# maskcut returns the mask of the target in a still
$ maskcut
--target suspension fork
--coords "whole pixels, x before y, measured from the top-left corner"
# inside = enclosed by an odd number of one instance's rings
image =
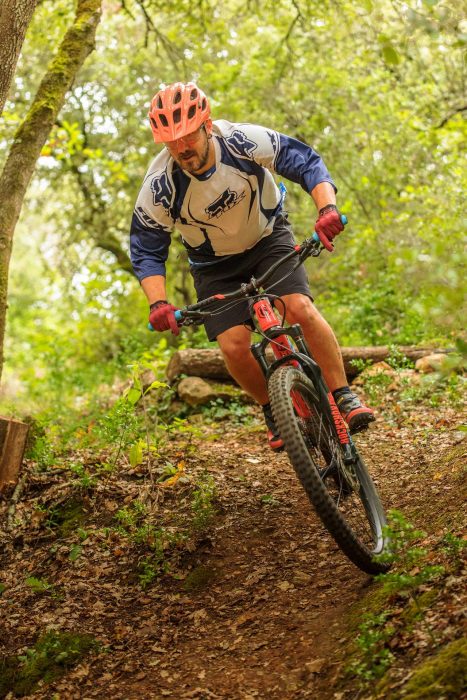
[[[299,324],[292,325],[283,333],[268,296],[261,296],[257,301],[250,304],[250,308],[253,317],[257,319],[259,327],[269,339],[274,354],[277,359],[285,358],[294,352],[289,336],[293,339],[298,351],[307,358],[311,355]],[[316,384],[322,388],[323,392],[327,397],[332,421],[339,441],[343,448],[345,461],[353,459],[351,439],[346,425],[342,417],[332,394],[328,389],[323,379],[319,366],[315,362],[308,364]],[[266,378],[269,366],[265,356],[265,341],[253,345],[251,350]],[[303,418],[311,417],[310,409],[297,393],[293,391],[292,400],[297,414]],[[296,359],[292,358],[285,363],[298,368],[300,364]]]
[[[259,327],[267,337],[277,360],[286,359],[295,352],[289,338],[289,334],[293,338],[300,352],[308,352],[300,327],[297,325],[285,332],[278,321],[268,296],[261,296],[257,301],[250,304],[253,317],[257,319]],[[252,345],[252,352],[266,377],[268,373],[268,365],[265,355],[265,341]],[[295,410],[299,416],[305,418],[311,415],[309,408],[297,392],[292,392],[292,399]],[[292,357],[284,363],[300,369],[300,363]]]
[[[286,334],[271,334],[269,331],[282,329],[275,314],[271,302],[267,296],[261,296],[258,300],[252,303],[250,307],[253,317],[257,319],[258,324],[263,333],[272,340],[274,337],[274,342],[270,342],[273,352],[277,359],[284,357],[293,352],[292,346]]]

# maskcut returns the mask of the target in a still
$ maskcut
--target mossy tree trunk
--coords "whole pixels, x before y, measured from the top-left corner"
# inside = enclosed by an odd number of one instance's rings
[[[74,79],[86,58],[93,51],[96,31],[100,18],[102,0],[78,0],[74,22],[65,35],[54,58],[46,71],[30,109],[17,131],[2,173],[0,177],[0,378],[3,369],[4,353],[4,341],[7,305],[8,277],[13,238],[16,225],[28,185],[33,174],[38,157],[62,106],[67,92],[71,87]]]
[[[37,4],[39,0],[2,0],[0,6],[0,115],[3,111],[4,105],[8,94],[26,32]]]

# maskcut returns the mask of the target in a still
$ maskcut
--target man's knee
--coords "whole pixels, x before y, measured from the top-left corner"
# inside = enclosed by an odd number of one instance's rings
[[[224,358],[227,363],[237,363],[246,360],[250,353],[250,344],[251,334],[245,327],[234,327],[221,334],[216,338]]]
[[[321,317],[316,308],[308,296],[301,294],[293,294],[284,299],[287,311],[287,319],[289,323],[297,323],[302,324],[306,322],[310,322]]]

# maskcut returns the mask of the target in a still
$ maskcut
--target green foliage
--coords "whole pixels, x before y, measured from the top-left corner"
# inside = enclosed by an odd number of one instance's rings
[[[179,339],[146,332],[147,304],[137,282],[124,270],[129,223],[136,196],[154,150],[146,115],[149,100],[162,82],[195,78],[212,97],[213,117],[263,124],[311,143],[322,154],[339,188],[339,205],[351,221],[333,253],[308,262],[313,295],[344,345],[435,342],[451,346],[462,323],[465,284],[462,231],[465,170],[460,165],[466,132],[462,116],[465,37],[462,33],[463,5],[457,0],[448,3],[425,2],[416,8],[400,2],[308,3],[303,0],[267,0],[253,8],[239,0],[226,5],[213,0],[197,5],[184,0],[143,8],[132,0],[125,8],[106,8],[94,52],[78,76],[40,158],[15,237],[11,273],[3,413],[40,415],[47,425],[48,440],[38,440],[34,459],[46,470],[59,455],[64,438],[71,441],[116,400],[111,385],[127,374],[127,366],[148,355],[163,366],[173,346],[208,345],[203,329],[189,330]],[[44,70],[73,13],[69,3],[44,1],[38,7],[30,26],[2,123],[0,162],[4,159],[19,120],[31,102]],[[195,299],[184,249],[175,241],[168,259],[168,293],[180,305]],[[310,199],[295,183],[287,183],[290,215],[298,240],[309,234],[316,214]],[[120,449],[130,451],[135,467],[149,456],[128,425]],[[119,443],[124,416],[118,407],[104,430]],[[328,61],[329,41],[339,46],[339,51]],[[217,420],[226,408],[219,404],[211,408]],[[132,388],[128,401],[136,400],[138,387]],[[152,17],[158,32],[152,31],[146,17]]]
[[[133,547],[139,554],[137,569],[138,580],[143,589],[171,570],[172,562],[180,546],[188,540],[196,540],[208,527],[215,515],[215,502],[216,491],[214,479],[208,473],[203,473],[188,487],[190,496],[190,512],[176,519],[169,525],[161,524],[156,512],[141,501],[135,500],[118,510],[114,516],[117,526],[104,529],[103,535],[113,541],[115,534],[123,542]],[[167,461],[164,466],[158,470],[160,487],[167,488],[170,480],[180,476],[180,469]],[[172,485],[178,482],[187,484],[193,480],[179,478]],[[81,548],[77,549],[76,555],[80,556]]]
[[[82,501],[78,498],[72,498],[63,504],[49,507],[43,506],[42,508],[47,515],[44,523],[46,527],[57,530],[57,534],[61,537],[66,537],[83,523],[85,516],[85,512]],[[95,480],[87,477],[94,486]],[[77,485],[83,486],[79,481]]]
[[[68,556],[69,560],[73,562],[77,561],[80,557],[83,549],[80,545],[76,544],[71,547],[71,548]]]
[[[414,369],[415,363],[404,355],[396,345],[391,344],[389,347],[389,357],[387,358],[387,362],[393,369],[397,370],[410,369]]]
[[[464,562],[462,556],[467,547],[467,541],[466,539],[455,535],[449,532],[443,537],[443,550],[455,564],[456,570],[462,567]]]
[[[215,515],[214,501],[216,493],[215,481],[211,475],[204,473],[197,482],[197,487],[193,492],[191,504],[193,515],[192,524],[195,529],[204,531]]]
[[[25,581],[26,585],[31,588],[34,593],[47,593],[53,591],[53,585],[48,583],[45,579],[40,579],[36,577],[28,577]]]
[[[357,645],[359,652],[359,659],[349,666],[349,671],[365,682],[371,681],[384,675],[386,671],[394,660],[394,656],[386,645],[393,635],[395,631],[394,627],[388,620],[391,614],[387,611],[377,614],[367,614],[359,628],[359,633],[357,639]]]
[[[456,374],[446,375],[440,372],[421,376],[418,384],[412,385],[409,381],[403,382],[400,394],[400,400],[402,404],[406,401],[410,403],[426,403],[432,407],[438,406],[444,402],[449,402],[455,408],[462,408],[464,401],[466,381],[464,377]]]
[[[280,503],[279,502],[272,494],[265,494],[261,495],[260,500],[261,504],[265,506],[272,507],[276,506]]]
[[[75,473],[78,479],[74,482],[76,486],[83,490],[93,489],[97,485],[97,481],[96,477],[92,476],[88,470],[82,464],[76,463],[68,464],[70,471]]]
[[[467,641],[465,637],[450,642],[436,652],[434,656],[425,660],[416,668],[405,686],[403,696],[405,700],[431,700],[435,698],[443,698],[455,700],[464,694],[467,683]]]
[[[430,605],[435,597],[431,592],[427,595],[426,586],[445,574],[445,567],[429,564],[429,553],[426,548],[418,546],[419,540],[425,537],[426,533],[415,528],[400,511],[393,510],[388,513],[389,524],[384,533],[390,542],[390,547],[386,553],[377,556],[378,560],[391,564],[392,569],[374,578],[382,585],[380,591],[385,601],[385,609],[365,614],[363,623],[359,627],[359,633],[356,640],[357,652],[348,667],[348,672],[360,679],[363,686],[372,681],[383,676],[394,661],[394,655],[389,644],[397,630],[393,620],[394,612],[392,607],[388,607],[388,602],[396,596],[408,599],[413,612],[408,608],[404,614],[405,624],[411,624],[415,620],[419,620],[434,642],[434,633],[424,620],[424,609]]]
[[[30,695],[35,689],[39,681],[48,683],[58,678],[68,669],[75,665],[87,654],[98,649],[98,645],[94,638],[86,634],[77,634],[52,630],[41,635],[33,647],[28,648],[20,656],[7,657],[0,660],[0,694],[3,698],[10,693],[20,697]]]
[[[55,458],[55,452],[50,437],[44,434],[35,438],[31,447],[26,452],[26,457],[33,460],[37,463],[39,470],[44,470],[53,465]]]
[[[396,566],[389,572],[378,575],[375,579],[382,582],[384,590],[388,592],[409,592],[423,584],[427,583],[444,574],[445,570],[443,566],[432,566],[426,563],[427,549],[413,544],[427,535],[422,531],[417,529],[406,519],[402,513],[393,509],[389,514],[389,524],[385,529],[385,535],[390,541],[389,551],[377,556],[378,560]]]
[[[234,400],[227,400],[223,398],[217,398],[212,400],[208,404],[201,406],[201,411],[207,420],[215,421],[228,419],[230,422],[244,424],[251,421],[251,414],[247,404]]]

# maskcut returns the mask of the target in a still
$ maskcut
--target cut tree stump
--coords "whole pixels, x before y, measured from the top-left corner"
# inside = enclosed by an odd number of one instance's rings
[[[0,416],[0,493],[4,493],[9,487],[16,484],[24,454],[29,427],[29,425],[20,421]]]
[[[227,370],[221,352],[217,347],[210,349],[188,349],[177,351],[172,357],[167,368],[167,377],[171,382],[181,375],[195,376],[220,380],[233,380]],[[383,361],[391,354],[391,350],[385,346],[370,346],[366,347],[347,347],[341,348],[344,361],[345,370],[349,380],[353,379],[360,372],[350,363],[357,359],[369,361],[373,363]],[[398,350],[406,357],[413,361],[431,354],[449,352],[431,347],[424,348],[409,346],[398,346]]]

